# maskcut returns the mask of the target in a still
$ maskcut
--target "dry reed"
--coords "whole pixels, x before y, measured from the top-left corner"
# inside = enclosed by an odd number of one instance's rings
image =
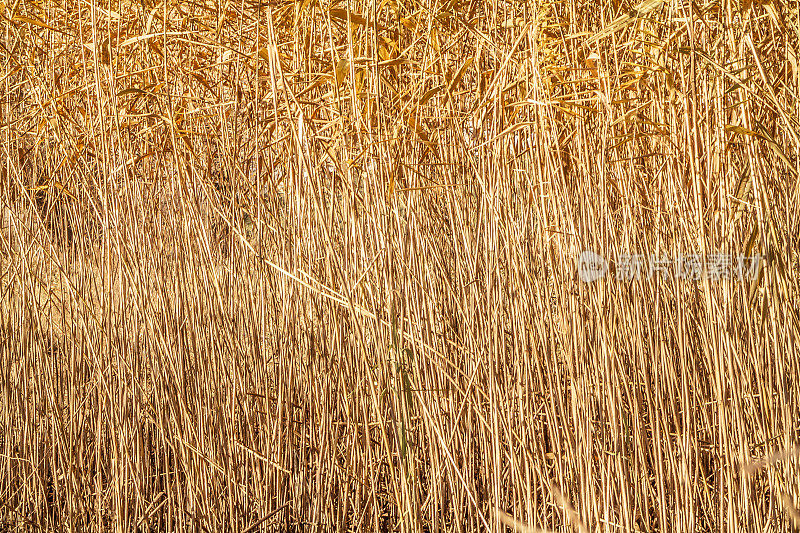
[[[779,531],[800,527],[800,361],[798,357],[799,43],[798,1],[730,0],[488,1],[148,0],[0,2],[0,421],[0,529],[68,531],[262,530]],[[617,278],[622,255],[763,255],[767,260],[757,279]],[[576,260],[589,249],[612,262],[608,276],[589,284],[579,281]]]

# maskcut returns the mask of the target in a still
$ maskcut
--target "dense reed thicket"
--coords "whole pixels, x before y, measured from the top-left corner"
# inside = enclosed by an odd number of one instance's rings
[[[797,0],[502,1],[130,0],[11,1],[0,9],[0,529],[68,531],[134,530],[589,531],[783,531],[800,526],[800,387],[798,270],[800,181],[800,25]],[[579,258],[588,249],[607,274],[585,284]],[[672,268],[688,256],[699,260],[698,276]],[[740,272],[740,258],[763,257],[758,269]],[[630,269],[634,258],[646,259],[643,272]]]

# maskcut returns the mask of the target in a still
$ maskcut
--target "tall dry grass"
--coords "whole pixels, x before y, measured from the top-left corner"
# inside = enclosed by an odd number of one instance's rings
[[[0,203],[0,528],[63,531],[267,530],[782,531],[800,526],[800,361],[798,357],[799,43],[798,1],[517,1],[180,1],[15,1],[0,5]],[[616,278],[622,254],[703,254],[764,255],[767,261],[757,279]],[[585,249],[612,260],[609,275],[589,285],[579,281],[576,260]]]

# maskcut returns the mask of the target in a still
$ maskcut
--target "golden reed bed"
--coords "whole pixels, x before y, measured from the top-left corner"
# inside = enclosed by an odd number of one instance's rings
[[[798,300],[798,148],[798,2],[734,0],[562,1],[181,1],[5,1],[0,14],[0,529],[34,531],[345,531],[785,531],[800,527]],[[757,271],[736,270],[743,256],[762,260]]]

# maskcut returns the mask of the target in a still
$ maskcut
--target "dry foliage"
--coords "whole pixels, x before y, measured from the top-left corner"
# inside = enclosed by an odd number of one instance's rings
[[[798,1],[794,0],[506,1],[139,0],[14,1],[0,5],[0,428],[0,527],[34,530],[258,530],[781,531],[800,526],[798,251],[800,184]],[[756,279],[688,280],[669,275],[618,281],[613,258],[631,253],[673,258],[681,254],[762,254],[767,261]],[[589,285],[578,280],[576,260],[584,249],[612,259],[610,275]]]

